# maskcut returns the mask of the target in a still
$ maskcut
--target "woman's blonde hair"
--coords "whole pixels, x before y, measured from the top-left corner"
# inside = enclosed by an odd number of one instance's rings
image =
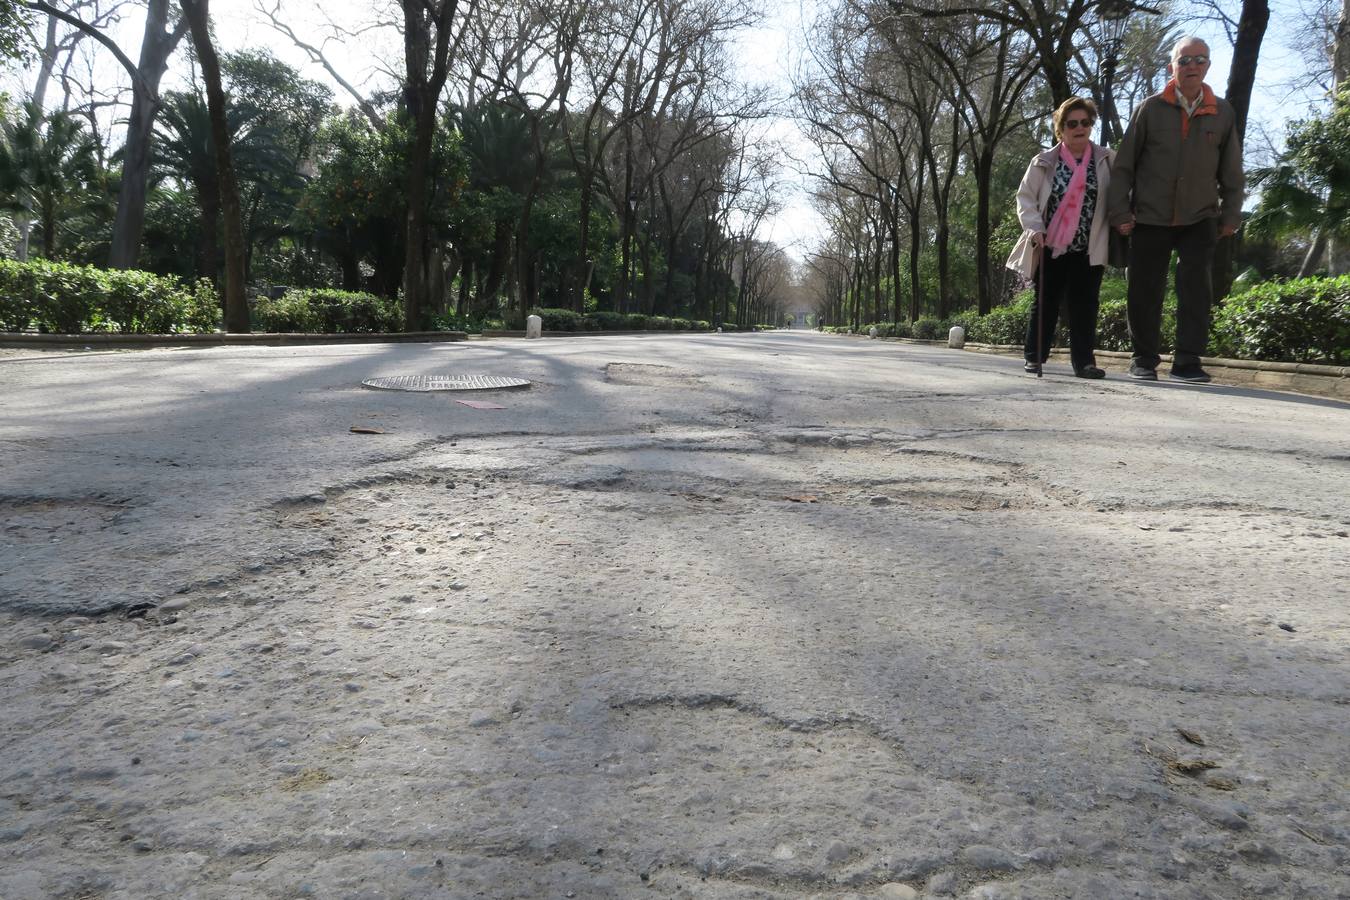
[[[1098,115],[1096,106],[1092,99],[1074,96],[1063,102],[1055,111],[1052,118],[1054,132],[1054,136],[1057,141],[1062,140],[1063,124],[1070,113],[1076,110],[1084,110],[1095,123]]]

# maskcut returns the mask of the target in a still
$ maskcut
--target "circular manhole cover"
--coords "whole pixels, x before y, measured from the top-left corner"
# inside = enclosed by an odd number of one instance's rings
[[[376,389],[419,392],[440,391],[474,391],[529,387],[530,381],[523,379],[504,376],[477,374],[436,374],[432,375],[406,375],[370,378],[362,381],[363,386]]]

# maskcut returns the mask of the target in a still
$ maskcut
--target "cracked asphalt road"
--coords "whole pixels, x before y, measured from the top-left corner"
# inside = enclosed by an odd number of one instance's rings
[[[1350,590],[1350,409],[1344,403],[1230,388],[1025,377],[1017,360],[810,333],[4,356],[0,370],[0,898],[884,897],[1059,898],[1350,897]],[[518,375],[536,382],[528,391],[489,393],[505,410],[472,410],[447,395],[363,391],[363,377],[444,372]]]

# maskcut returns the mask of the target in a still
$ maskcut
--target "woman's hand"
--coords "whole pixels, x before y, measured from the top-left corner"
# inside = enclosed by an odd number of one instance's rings
[[[1132,218],[1130,221],[1119,224],[1115,226],[1118,233],[1124,236],[1129,236],[1132,232],[1135,224]]]

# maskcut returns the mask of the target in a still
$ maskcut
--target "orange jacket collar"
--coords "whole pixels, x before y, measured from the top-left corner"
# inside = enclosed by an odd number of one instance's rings
[[[1194,112],[1195,116],[1217,114],[1217,103],[1215,95],[1209,85],[1202,83],[1202,98],[1200,104]],[[1168,82],[1162,93],[1163,99],[1175,106],[1180,106],[1179,89],[1175,77]]]

